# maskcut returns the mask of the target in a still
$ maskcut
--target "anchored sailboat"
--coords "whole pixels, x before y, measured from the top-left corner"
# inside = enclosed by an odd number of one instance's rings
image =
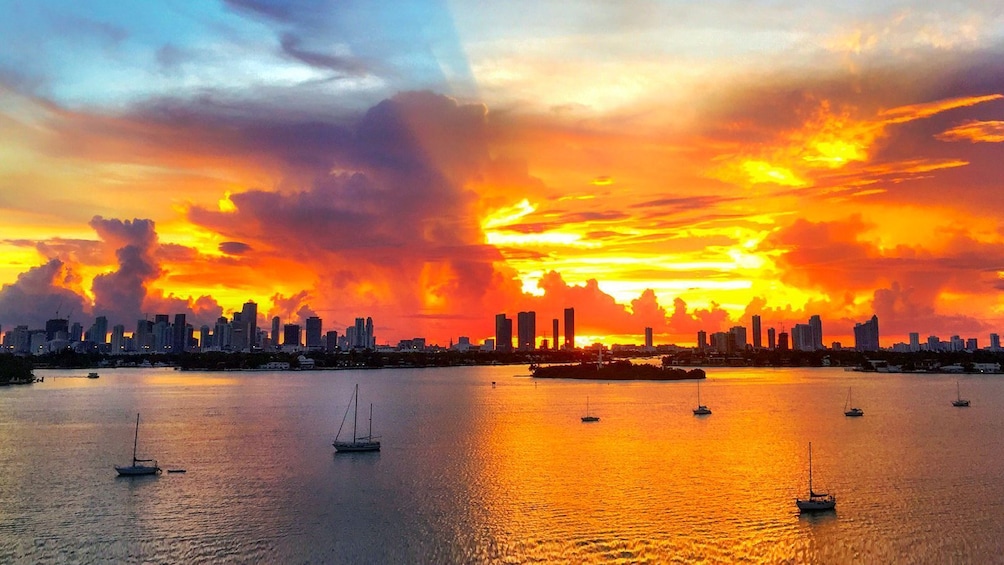
[[[137,459],[138,432],[140,416],[138,412],[136,422],[136,428],[134,438],[134,447],[132,460],[132,464],[128,466],[113,466],[120,476],[128,476],[151,475],[161,473],[161,468],[157,465],[157,461],[152,459]]]
[[[353,395],[353,399],[347,407],[345,415],[337,433],[333,445],[337,452],[371,452],[380,450],[380,442],[372,434],[372,411],[374,407],[370,404],[369,431],[366,436],[357,436],[358,389],[358,384],[356,384]],[[345,422],[349,409],[353,409],[353,429],[351,441],[339,441],[339,437]]]
[[[835,497],[831,494],[814,492],[812,486],[812,465],[811,442],[809,444],[809,477],[808,481],[809,489],[809,497],[805,499],[796,498],[796,505],[801,512],[810,512],[834,510],[836,502]]]
[[[957,382],[957,399],[952,402],[953,406],[958,407],[969,407],[971,402],[967,399],[962,399],[958,381]]]
[[[700,383],[698,380],[697,387],[697,392],[698,404],[697,408],[693,409],[693,415],[709,415],[713,413],[706,405],[702,405],[700,401]]]
[[[589,400],[587,395],[587,400],[586,415],[580,418],[582,422],[594,422],[599,421],[600,418],[597,416],[590,415],[589,410]]]
[[[847,399],[845,403],[845,416],[852,417],[858,417],[863,416],[863,411],[859,408],[855,407],[851,407],[851,391],[850,386],[848,390],[848,395]]]

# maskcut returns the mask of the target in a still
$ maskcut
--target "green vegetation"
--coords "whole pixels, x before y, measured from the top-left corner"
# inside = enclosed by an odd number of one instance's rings
[[[33,382],[34,378],[32,371],[32,364],[29,359],[12,355],[4,354],[0,356],[0,384],[4,385],[13,383],[24,382]]]

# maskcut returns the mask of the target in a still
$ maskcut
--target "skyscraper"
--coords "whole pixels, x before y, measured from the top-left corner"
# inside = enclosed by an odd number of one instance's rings
[[[762,348],[761,327],[761,315],[752,315],[752,333],[753,347],[758,350]]]
[[[367,347],[368,340],[365,327],[365,318],[357,317],[354,322],[353,340],[352,347],[355,348],[362,349]]]
[[[732,326],[728,332],[732,342],[729,351],[732,352],[741,352],[745,351],[747,343],[746,330],[745,326]]]
[[[366,334],[365,343],[365,347],[369,349],[375,349],[375,341],[376,341],[373,321],[371,317],[366,317],[365,330]]]
[[[565,326],[564,331],[564,342],[563,349],[575,349],[575,323],[574,308],[564,308],[564,322]]]
[[[697,333],[697,344],[698,350],[702,352],[706,350],[708,346],[707,333],[705,330],[699,330]]]
[[[512,351],[512,320],[503,313],[495,315],[495,351],[506,352]]]
[[[271,332],[270,336],[273,347],[278,348],[281,342],[280,337],[280,320],[279,316],[274,316],[271,321]]]
[[[322,322],[321,318],[314,316],[306,318],[305,323],[306,348],[309,350],[319,350],[323,348],[321,337],[322,335]]]
[[[647,327],[644,329],[645,335],[645,349],[649,350],[653,349],[653,342],[654,344],[653,335],[653,327]]]
[[[301,327],[297,324],[285,324],[283,328],[283,343],[284,347],[293,348],[298,348],[301,344]]]
[[[258,345],[257,340],[257,305],[252,301],[248,301],[243,306],[241,314],[241,321],[246,341],[245,346],[245,350],[250,351],[256,349]]]
[[[873,315],[870,320],[862,323],[854,324],[855,349],[858,351],[880,351],[879,340],[879,328],[877,315]]]
[[[107,318],[104,316],[97,316],[94,323],[85,335],[85,339],[98,344],[103,344],[107,342],[108,324]]]
[[[172,351],[176,353],[180,353],[185,351],[187,345],[186,314],[176,314],[174,319],[173,330]]]
[[[775,328],[768,328],[767,334],[768,336],[768,349],[774,350],[776,346],[776,332]]]
[[[530,310],[529,312],[519,312],[517,315],[517,323],[518,343],[517,348],[522,351],[533,351],[536,347],[536,335],[535,312]]]
[[[823,341],[823,337],[821,321],[821,317],[818,315],[813,315],[808,319],[808,324],[810,332],[811,350],[824,350]]]
[[[553,337],[552,346],[551,346],[553,350],[559,350],[559,320],[555,317],[552,321],[552,331]]]

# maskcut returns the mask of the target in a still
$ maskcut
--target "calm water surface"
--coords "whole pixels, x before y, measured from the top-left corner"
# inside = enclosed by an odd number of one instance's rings
[[[167,369],[104,370],[97,381],[82,378],[86,371],[37,371],[44,384],[0,388],[0,563],[156,562],[161,563],[284,563],[677,562],[966,563],[1001,562],[1004,545],[1004,376],[962,376],[959,382],[971,408],[954,408],[956,377],[849,373],[838,369],[710,370],[700,395],[714,414],[695,418],[695,382],[533,381],[522,366],[446,369],[267,373],[187,373]],[[384,442],[381,453],[334,455],[331,443],[357,382],[363,407],[374,402],[374,431]],[[837,512],[813,517],[798,516],[793,500],[807,491],[807,442],[813,442],[814,480],[838,496]],[[157,458],[163,468],[185,468],[188,473],[119,479],[112,466],[130,461],[136,412],[142,413],[139,454]],[[842,413],[849,386],[866,416],[852,420]],[[580,423],[587,397],[599,423]]]

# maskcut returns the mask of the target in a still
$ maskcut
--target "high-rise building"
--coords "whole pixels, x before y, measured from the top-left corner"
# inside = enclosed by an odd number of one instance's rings
[[[564,308],[564,342],[563,349],[575,349],[575,321],[574,308]]]
[[[110,353],[114,355],[124,353],[126,349],[125,344],[124,325],[120,324],[116,324],[112,330]]]
[[[85,335],[85,339],[101,345],[107,343],[108,323],[106,316],[97,316],[94,323]]]
[[[704,351],[708,348],[707,333],[703,330],[699,330],[697,333],[697,346],[699,351]]]
[[[512,320],[503,313],[495,315],[495,351],[506,352],[512,351]]]
[[[909,351],[914,352],[920,351],[919,332],[910,332],[909,335]]]
[[[762,348],[761,325],[761,315],[752,315],[752,333],[753,347],[758,350]]]
[[[773,351],[776,347],[776,332],[775,328],[768,328],[767,334],[768,338],[768,349]]]
[[[559,320],[555,317],[552,321],[552,336],[553,334],[552,348],[557,351],[559,347]]]
[[[781,351],[786,351],[789,349],[788,340],[788,332],[782,331],[777,334],[778,341],[777,345],[777,349]]]
[[[712,350],[718,353],[725,354],[733,351],[735,343],[734,338],[729,332],[713,332],[710,337],[710,346]]]
[[[810,343],[811,345],[809,350],[815,351],[816,350],[824,350],[823,341],[823,337],[821,321],[821,317],[818,315],[814,315],[809,318],[808,323],[810,334]]]
[[[334,330],[329,330],[331,331],[326,332],[325,343],[325,350],[328,352],[333,352],[337,350],[338,344],[338,332]]]
[[[972,352],[978,350],[978,338],[967,338],[966,341],[965,350]]]
[[[729,329],[729,333],[732,343],[729,352],[742,352],[746,350],[747,341],[746,330],[745,326],[734,326]]]
[[[523,351],[531,351],[536,349],[536,323],[535,319],[536,315],[533,310],[528,312],[519,312],[517,315],[517,325],[518,341],[517,349]]]
[[[855,346],[855,350],[860,351],[880,351],[879,338],[879,328],[877,315],[873,315],[869,321],[855,324],[854,328]]]
[[[366,317],[365,328],[366,335],[365,340],[365,347],[369,349],[375,349],[376,345],[375,344],[376,341],[374,325],[373,321],[371,317]]]
[[[645,339],[645,347],[648,351],[654,348],[653,331],[653,327],[644,327]]]
[[[790,336],[791,338],[791,349],[799,351],[811,351],[815,350],[814,337],[812,329],[809,324],[795,324],[792,328]]]
[[[69,335],[69,331],[68,320],[56,318],[47,321],[45,327],[46,337],[47,341],[52,341],[56,339],[61,332],[63,334],[62,339],[68,339]]]
[[[322,319],[316,316],[306,318],[305,323],[306,348],[309,350],[319,350],[323,348],[321,337],[322,335]]]
[[[257,320],[257,305],[252,301],[248,301],[243,306],[241,313],[241,323],[246,337],[243,349],[248,351],[252,351],[258,347],[257,338],[258,333]]]
[[[273,347],[277,347],[281,344],[280,335],[280,320],[279,316],[274,316],[271,321],[271,332],[270,336]]]
[[[172,351],[178,353],[185,352],[187,344],[186,314],[176,314],[174,318]]]
[[[358,316],[355,320],[353,330],[353,340],[352,347],[360,349],[366,348],[368,341],[365,328],[365,319]]]
[[[285,324],[283,328],[283,346],[290,348],[299,348],[301,344],[301,327],[297,324]]]
[[[133,336],[134,346],[137,351],[144,352],[149,352],[152,348],[153,345],[152,340],[153,322],[145,319],[137,320],[137,327]]]
[[[990,342],[990,350],[995,351],[999,351],[1001,348],[1000,343],[1000,339],[999,334],[995,333],[991,333],[989,336]]]

